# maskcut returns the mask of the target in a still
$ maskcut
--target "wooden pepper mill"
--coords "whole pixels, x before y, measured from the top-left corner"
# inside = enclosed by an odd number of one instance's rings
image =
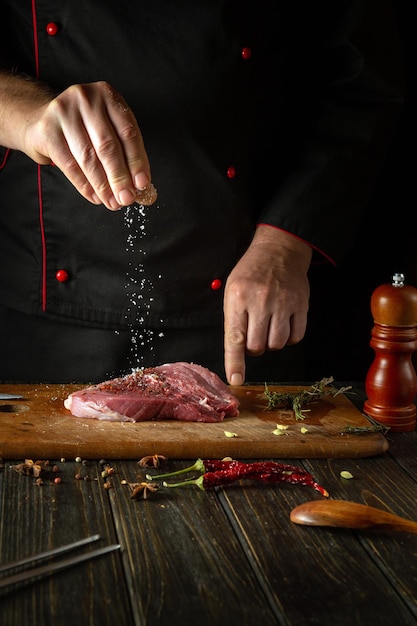
[[[371,310],[374,321],[370,343],[375,352],[375,358],[366,376],[365,385],[367,400],[364,404],[364,412],[379,422],[387,426],[394,432],[406,432],[414,430],[416,423],[416,406],[414,402],[417,392],[417,376],[412,360],[412,355],[417,349],[417,289],[404,283],[405,278],[403,274],[393,274],[392,284],[384,284],[375,289],[371,298]]]

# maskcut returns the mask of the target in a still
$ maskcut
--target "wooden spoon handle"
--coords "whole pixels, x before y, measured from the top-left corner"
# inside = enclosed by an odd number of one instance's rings
[[[292,522],[299,524],[318,526],[326,526],[352,528],[364,528],[377,527],[391,530],[417,533],[417,522],[411,521],[391,513],[370,506],[348,501],[329,500],[323,501],[318,500],[304,503],[291,511],[290,518]]]

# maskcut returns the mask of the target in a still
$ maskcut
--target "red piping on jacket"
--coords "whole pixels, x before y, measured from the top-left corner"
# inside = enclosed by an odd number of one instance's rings
[[[6,162],[10,153],[10,148],[6,149],[3,160],[0,164],[0,170],[4,168],[6,164]]]
[[[296,239],[305,243],[311,247],[315,251],[323,257],[321,262],[325,262],[325,261],[329,262],[334,266],[336,266],[336,262],[324,252],[320,249],[308,242],[294,234],[289,232],[284,229],[270,224],[266,224],[261,222],[256,225],[258,226],[262,225],[262,226],[266,225],[272,228],[283,231],[292,236]],[[312,264],[316,264],[318,262],[312,261]]]
[[[39,52],[37,32],[37,27],[36,4],[36,0],[32,0],[32,15],[33,27],[34,49],[35,61],[36,73],[36,77],[38,80],[40,75],[39,68]]]
[[[39,219],[41,236],[42,256],[42,279],[41,290],[42,310],[46,311],[46,246],[43,216],[43,201],[41,179],[41,165],[38,164],[37,169],[38,200],[39,204]],[[37,30],[36,0],[32,0],[32,14],[33,30],[34,52],[36,72],[36,78],[40,79],[39,56],[39,50]]]

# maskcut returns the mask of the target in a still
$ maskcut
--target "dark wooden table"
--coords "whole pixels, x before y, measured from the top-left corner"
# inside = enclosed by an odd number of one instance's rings
[[[33,477],[20,475],[12,466],[23,460],[4,460],[0,478],[0,558],[2,564],[99,533],[98,546],[120,543],[121,549],[27,584],[9,587],[0,591],[0,626],[49,625],[137,626],[210,625],[270,626],[274,624],[296,626],[310,624],[340,626],[368,625],[389,626],[417,624],[417,536],[412,533],[299,526],[290,521],[290,511],[303,502],[323,498],[318,492],[307,486],[286,484],[270,486],[244,482],[207,492],[192,486],[180,489],[162,489],[145,500],[132,499],[129,484],[142,481],[146,473],[135,461],[112,461],[115,472],[110,478],[112,487],[106,490],[99,460],[57,462],[61,484],[46,480],[38,487]],[[417,433],[387,433],[390,449],[382,455],[360,459],[284,459],[309,470],[334,498],[368,504],[417,521]],[[191,462],[176,460],[163,467],[166,471],[185,467]],[[355,385],[357,407],[361,407],[365,396],[360,385]],[[352,480],[340,477],[341,470],[352,472]],[[81,478],[74,477],[81,470]]]

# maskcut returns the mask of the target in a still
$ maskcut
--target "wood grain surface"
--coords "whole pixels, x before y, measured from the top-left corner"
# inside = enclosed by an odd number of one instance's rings
[[[65,398],[73,391],[83,386],[77,385],[0,385],[0,393],[16,393],[24,397],[18,400],[0,400],[0,457],[7,459],[29,458],[43,459],[76,458],[137,459],[149,454],[161,454],[173,459],[218,458],[229,456],[236,458],[356,458],[378,455],[388,450],[388,442],[381,432],[358,434],[341,433],[346,426],[361,427],[371,426],[369,422],[346,395],[328,396],[308,406],[309,411],[305,420],[296,420],[293,411],[280,409],[268,410],[263,386],[252,385],[232,388],[240,403],[239,417],[225,419],[218,423],[200,423],[169,420],[123,423],[73,417],[63,404]],[[298,391],[305,388],[301,386],[271,386],[270,391]],[[272,434],[278,424],[288,426],[280,435]],[[226,436],[225,431],[235,433],[234,437]]]

